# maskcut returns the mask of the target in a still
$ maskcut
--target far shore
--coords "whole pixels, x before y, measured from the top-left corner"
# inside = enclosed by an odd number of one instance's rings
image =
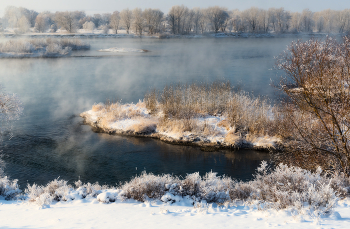
[[[140,36],[133,33],[127,34],[124,30],[118,31],[117,34],[110,32],[107,34],[102,33],[102,31],[97,30],[93,32],[79,31],[75,33],[60,32],[42,33],[37,33],[33,32],[22,34],[17,34],[11,31],[0,32],[0,36],[7,37],[28,37],[32,38],[39,37],[68,37],[91,38],[144,38],[157,39],[192,38],[198,39],[201,38],[280,38],[291,37],[295,38],[307,36],[308,37],[323,37],[329,35],[328,33],[257,33],[235,32],[227,32],[196,34],[190,34],[176,35],[169,33],[157,34],[147,35],[149,34],[144,34]],[[333,35],[346,35],[344,34],[330,34]]]

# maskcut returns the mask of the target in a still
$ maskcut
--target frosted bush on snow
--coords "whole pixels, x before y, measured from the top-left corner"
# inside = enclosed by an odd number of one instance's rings
[[[33,202],[41,206],[50,204],[54,201],[69,201],[77,199],[83,199],[89,197],[95,198],[102,193],[102,190],[108,189],[108,186],[102,186],[97,183],[92,184],[90,183],[84,184],[80,181],[75,182],[75,188],[71,185],[67,184],[67,181],[58,179],[55,179],[47,184],[46,186],[42,186],[34,184],[32,186],[28,184],[27,188],[25,191],[29,202]]]
[[[17,183],[18,180],[11,180],[6,176],[2,176],[0,172],[0,196],[6,197],[4,198],[7,200],[9,200],[14,198],[20,194],[21,192]]]
[[[276,167],[274,171],[269,171],[266,162],[263,162],[256,175],[254,180],[249,182],[238,182],[226,177],[218,177],[215,173],[211,172],[202,177],[198,173],[188,174],[183,180],[169,175],[158,176],[144,173],[121,186],[122,191],[121,195],[126,198],[131,198],[142,201],[149,199],[159,199],[163,201],[172,203],[177,201],[181,201],[181,197],[189,197],[194,202],[205,201],[208,203],[215,203],[222,204],[228,201],[242,200],[249,204],[257,205],[260,208],[266,209],[273,208],[278,210],[292,207],[293,208],[299,210],[306,208],[318,211],[320,213],[328,213],[334,206],[339,198],[348,196],[350,192],[350,178],[338,174],[331,176],[323,175],[321,169],[314,173],[297,167],[291,167],[281,164]]]
[[[321,175],[323,170],[319,169],[315,173],[296,167],[279,164],[273,171],[269,172],[266,162],[263,162],[256,175],[254,180],[247,183],[238,182],[230,192],[231,199],[244,199],[249,203],[257,204],[265,208],[284,209],[289,207],[293,207],[300,210],[301,208],[306,207],[323,212],[327,212],[331,210],[339,197],[344,197],[349,194],[349,178],[337,175],[328,177],[327,175]],[[346,185],[345,186],[337,185],[338,184]]]
[[[220,205],[240,201],[248,205],[256,206],[260,209],[291,209],[303,214],[306,210],[315,214],[325,214],[331,212],[338,199],[348,197],[350,193],[350,178],[340,174],[326,175],[319,169],[315,173],[296,167],[280,164],[273,170],[269,169],[266,162],[262,162],[253,180],[248,182],[237,181],[225,176],[221,177],[214,172],[210,172],[201,177],[198,173],[188,174],[185,178],[181,178],[167,174],[161,175],[148,174],[145,172],[116,187],[101,186],[97,183],[93,184],[89,183],[84,184],[80,181],[76,182],[74,187],[63,180],[56,179],[45,186],[29,185],[25,191],[28,200],[41,206],[48,205],[54,201],[68,201],[87,198],[95,198],[102,203],[110,203],[119,200],[133,199],[140,201],[160,200],[165,203],[183,202],[187,204],[206,203],[215,203]],[[5,177],[0,179],[0,194],[10,199],[19,194],[20,191],[15,180],[11,182]]]

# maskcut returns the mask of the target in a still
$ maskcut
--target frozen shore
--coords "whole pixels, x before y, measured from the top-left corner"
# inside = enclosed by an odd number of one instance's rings
[[[217,115],[205,115],[187,120],[165,120],[161,113],[152,116],[146,108],[145,102],[140,102],[136,104],[116,104],[112,107],[107,108],[100,104],[94,105],[92,109],[80,114],[86,124],[90,125],[98,131],[110,134],[116,134],[132,136],[138,136],[155,138],[171,144],[200,146],[202,150],[206,150],[210,151],[220,149],[239,149],[273,150],[279,148],[280,139],[273,136],[256,136],[247,134],[243,136],[235,131],[235,128],[230,126],[225,116]],[[190,122],[191,130],[187,131],[185,126],[187,122]]]

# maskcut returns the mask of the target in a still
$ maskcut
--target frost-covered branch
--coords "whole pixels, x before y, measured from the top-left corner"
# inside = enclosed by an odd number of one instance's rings
[[[3,133],[8,130],[11,129],[11,121],[18,120],[21,114],[23,109],[21,101],[19,99],[16,94],[14,94],[6,93],[4,88],[0,85],[0,138]]]

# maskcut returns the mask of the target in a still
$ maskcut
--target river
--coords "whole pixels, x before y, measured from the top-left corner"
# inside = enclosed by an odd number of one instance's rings
[[[91,44],[91,50],[74,52],[71,57],[55,59],[0,59],[0,83],[5,87],[7,92],[17,93],[23,103],[24,111],[21,119],[13,124],[13,137],[9,140],[7,135],[0,146],[6,166],[5,173],[13,179],[18,179],[22,189],[28,183],[44,184],[58,177],[72,182],[80,179],[84,182],[97,182],[112,185],[129,180],[143,171],[159,174],[167,173],[184,177],[188,173],[198,172],[202,175],[212,170],[221,175],[226,175],[241,180],[250,180],[261,160],[269,160],[269,155],[263,152],[242,150],[232,151],[204,152],[195,147],[171,145],[152,139],[109,135],[93,132],[90,127],[83,124],[79,114],[91,108],[94,103],[104,102],[108,99],[113,101],[120,100],[127,103],[136,103],[148,91],[154,88],[161,90],[166,84],[200,82],[211,82],[217,80],[228,80],[234,85],[254,95],[267,97],[273,102],[277,102],[278,92],[270,83],[277,83],[281,73],[274,69],[276,56],[286,49],[292,38],[192,39],[158,39],[97,38],[84,40]],[[147,49],[147,53],[105,53],[97,50],[113,47]]]

